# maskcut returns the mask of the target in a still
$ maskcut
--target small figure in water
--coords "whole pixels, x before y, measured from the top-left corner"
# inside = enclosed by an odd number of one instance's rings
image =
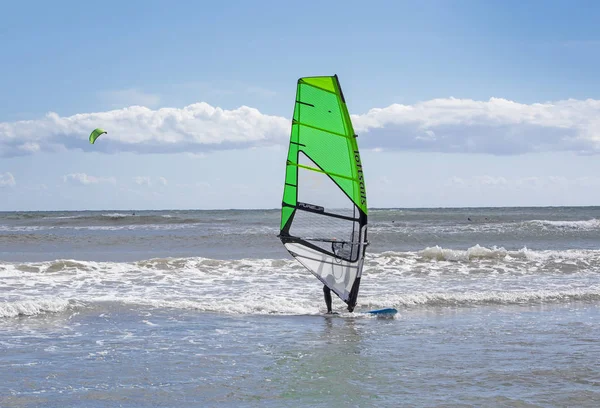
[[[325,301],[327,308],[327,314],[332,314],[332,301],[331,292],[330,288],[325,285],[324,284],[323,289]]]

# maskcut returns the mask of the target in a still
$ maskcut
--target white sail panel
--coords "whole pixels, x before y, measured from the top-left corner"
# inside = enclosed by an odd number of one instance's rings
[[[284,246],[298,261],[316,276],[342,299],[347,302],[349,300],[353,285],[356,279],[360,277],[363,262],[362,258],[355,262],[349,262],[324,253],[298,243],[288,243]]]

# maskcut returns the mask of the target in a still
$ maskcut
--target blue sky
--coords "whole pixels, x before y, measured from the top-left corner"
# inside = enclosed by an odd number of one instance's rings
[[[563,2],[541,1],[383,1],[371,2],[347,1],[287,3],[282,1],[176,2],[157,1],[99,2],[56,1],[50,2],[3,2],[0,24],[0,210],[215,208],[277,208],[281,201],[284,165],[296,80],[300,76],[338,74],[359,136],[370,207],[506,206],[517,205],[596,205],[600,198],[600,80],[600,4],[593,1]],[[93,147],[86,141],[90,130],[101,125],[109,131]]]

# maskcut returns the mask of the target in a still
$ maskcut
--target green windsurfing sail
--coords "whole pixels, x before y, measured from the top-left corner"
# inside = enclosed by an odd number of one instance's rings
[[[298,80],[287,161],[281,214],[280,239],[289,252],[293,256],[348,305],[348,310],[352,312],[356,304],[367,243],[367,199],[363,171],[355,133],[337,75],[332,76],[304,77]]]
[[[96,129],[92,131],[89,137],[89,142],[92,144],[94,144],[97,138],[101,135],[107,133],[106,131],[100,128],[96,128]]]

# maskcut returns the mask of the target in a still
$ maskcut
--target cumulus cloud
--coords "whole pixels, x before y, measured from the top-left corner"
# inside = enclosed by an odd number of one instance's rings
[[[0,156],[13,156],[33,153],[33,148],[22,148],[37,146],[39,151],[61,151],[67,149],[110,152],[130,151],[142,153],[195,152],[270,145],[282,143],[287,140],[289,132],[289,120],[282,117],[261,114],[258,110],[244,106],[234,110],[225,110],[213,107],[205,103],[197,103],[180,109],[172,108],[163,108],[156,110],[138,106],[104,112],[79,114],[67,117],[62,117],[55,113],[49,113],[43,119],[0,123]],[[88,141],[89,134],[95,127],[101,127],[107,131],[92,146]]]
[[[7,187],[12,187],[16,185],[16,181],[12,173],[8,172],[6,172],[2,174],[0,172],[0,188]]]
[[[113,177],[98,177],[89,175],[85,173],[72,173],[63,176],[63,182],[68,183],[79,185],[85,185],[98,184],[103,183],[116,184],[116,179]]]
[[[571,151],[596,154],[600,152],[600,101],[590,99],[582,101],[572,99],[550,103],[522,104],[499,98],[492,98],[487,101],[450,98],[432,100],[411,105],[394,104],[382,109],[373,109],[363,115],[352,115],[355,130],[364,136],[359,139],[362,147],[443,152],[466,152],[500,154],[516,154],[549,151]]]
[[[408,105],[394,104],[384,108],[371,109],[366,114],[352,115],[361,148],[378,150],[401,150],[497,154],[506,155],[534,152],[567,151],[589,154],[600,154],[600,100],[566,100],[554,102],[523,104],[498,98],[481,101],[467,99],[445,98]],[[105,112],[76,114],[65,118],[53,112],[38,120],[0,123],[0,156],[34,154],[40,151],[57,151],[69,149],[78,149],[111,153],[125,151],[144,153],[162,153],[183,152],[200,155],[213,150],[235,149],[281,145],[288,143],[290,122],[288,118],[262,114],[256,109],[244,106],[234,110],[224,110],[202,102],[179,108],[164,108],[153,110],[139,105]],[[108,131],[92,146],[87,141],[90,130],[100,126]]]

